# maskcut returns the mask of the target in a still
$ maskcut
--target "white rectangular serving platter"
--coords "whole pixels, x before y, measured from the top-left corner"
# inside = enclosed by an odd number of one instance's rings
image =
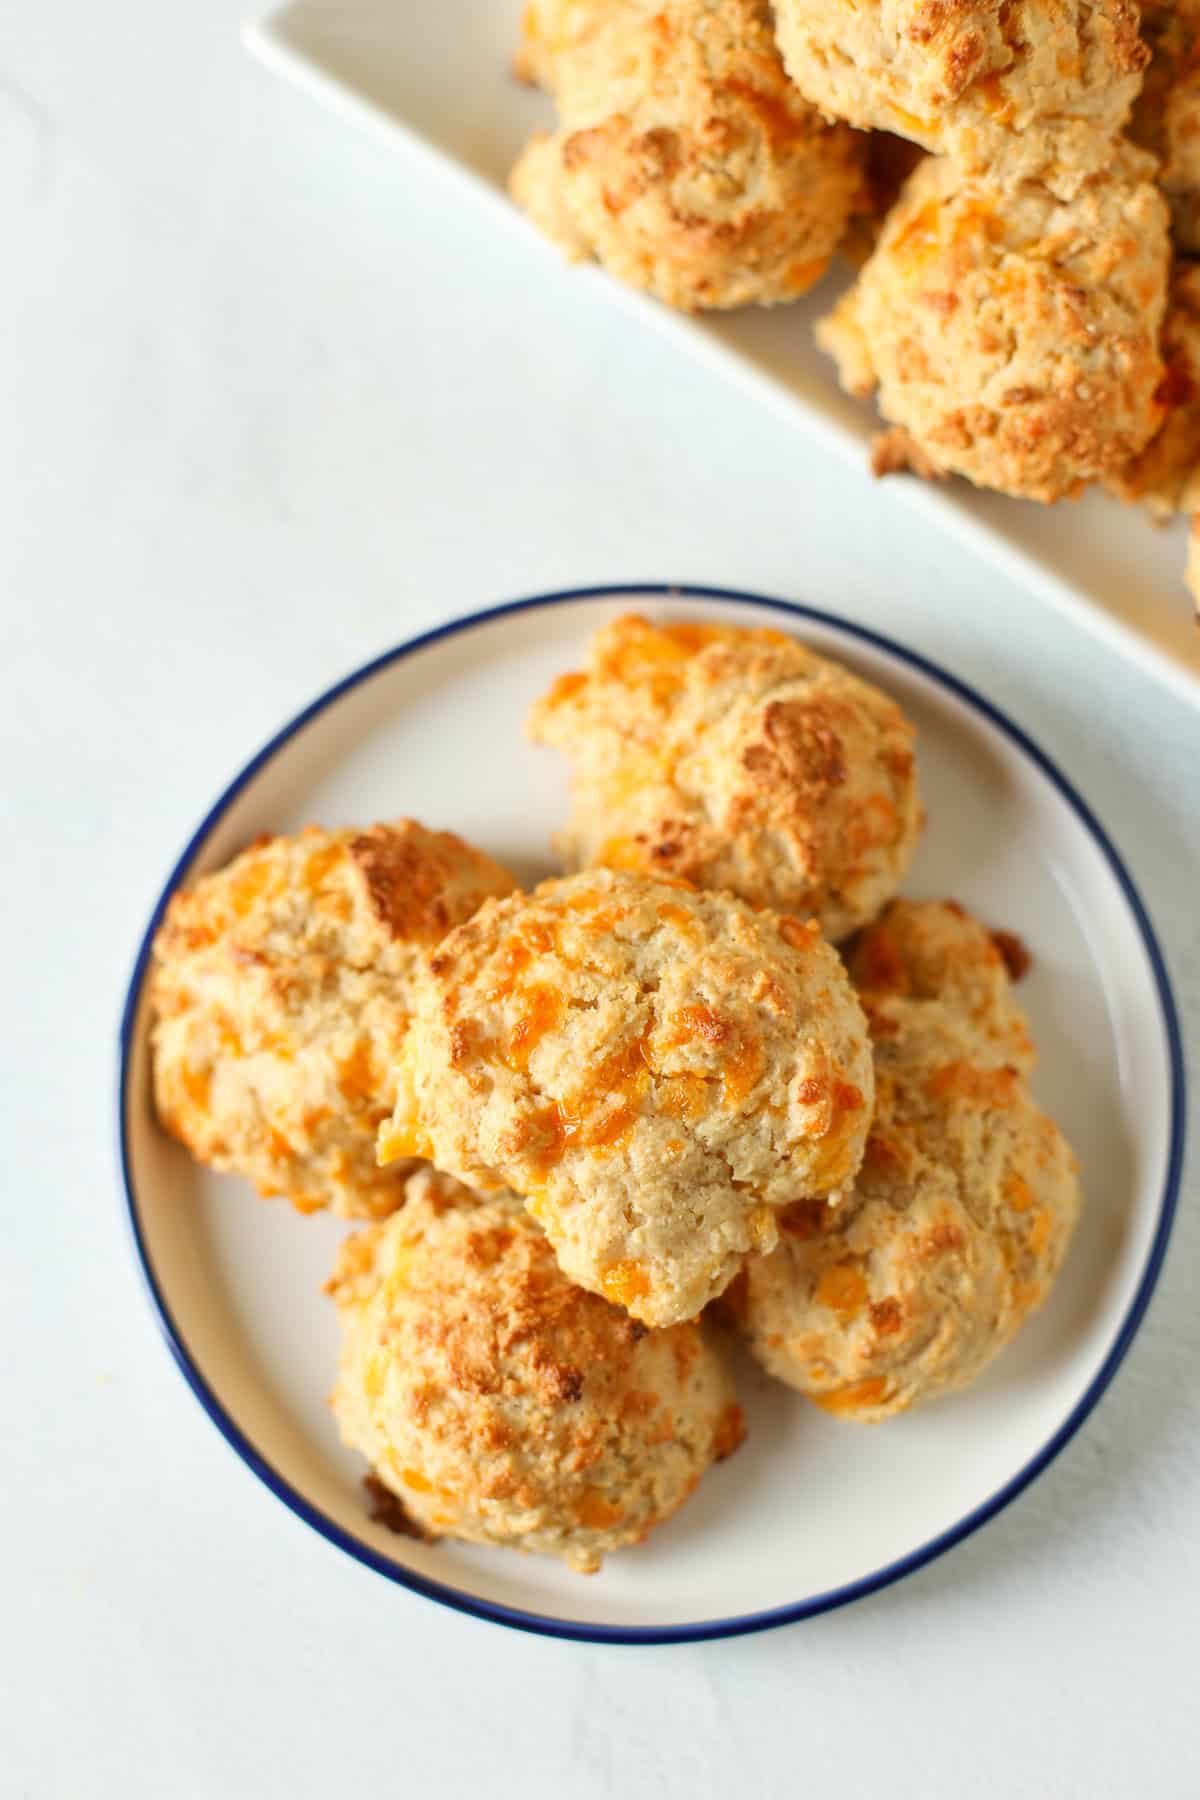
[[[528,235],[530,260],[559,253],[539,240],[505,195],[507,173],[530,131],[551,122],[548,102],[519,85],[510,70],[523,0],[443,0],[433,7],[404,0],[294,0],[246,29],[247,46],[265,63],[392,146],[453,168],[467,197],[491,206],[497,219]],[[1043,507],[973,490],[963,482],[934,487],[897,476],[912,507],[1195,705],[1200,705],[1200,637],[1182,578],[1185,549],[1182,520],[1156,531],[1139,512],[1091,492],[1077,502]],[[812,343],[812,322],[830,306],[838,288],[831,275],[809,299],[788,307],[695,318],[678,314],[589,267],[577,278],[601,284],[613,298],[800,425],[818,443],[866,467],[869,442],[879,423],[872,410],[840,394],[830,364]]]

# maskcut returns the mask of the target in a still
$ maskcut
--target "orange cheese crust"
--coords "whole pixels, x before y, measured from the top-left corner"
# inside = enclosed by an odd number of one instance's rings
[[[525,12],[519,69],[552,91],[560,114],[557,131],[534,137],[512,173],[512,194],[532,220],[574,258],[594,257],[619,278],[685,311],[791,301],[823,275],[863,191],[862,144],[856,134],[823,118],[785,78],[765,0],[533,0]]]
[[[753,1351],[767,1369],[840,1418],[874,1422],[973,1383],[1045,1298],[1063,1262],[1081,1203],[1075,1160],[1060,1131],[1034,1104],[1024,1080],[1033,1058],[1025,1023],[1011,998],[1003,958],[983,927],[953,906],[899,902],[855,948],[850,961],[872,1024],[877,1107],[854,1191],[836,1212],[805,1202],[781,1214],[781,1244],[771,1256],[750,1259],[735,1302]]]
[[[484,896],[508,892],[516,883],[499,865],[453,836],[404,821],[363,831],[308,829],[294,838],[263,838],[230,864],[173,896],[155,946],[151,980],[155,1095],[160,1120],[201,1162],[246,1176],[265,1194],[283,1194],[304,1213],[329,1208],[348,1217],[375,1217],[398,1204],[404,1170],[380,1170],[375,1157],[375,1135],[395,1103],[394,1075],[424,955],[453,924],[470,916]]]
[[[802,918],[814,914],[825,933],[836,940],[870,919],[895,890],[914,852],[922,822],[915,756],[915,731],[898,706],[875,688],[780,632],[681,622],[661,626],[631,614],[602,629],[591,644],[587,669],[561,677],[531,710],[526,729],[536,741],[564,750],[572,762],[572,815],[556,842],[570,867],[601,865],[651,875],[673,875]]]
[[[560,1556],[579,1571],[590,1572],[612,1551],[641,1542],[686,1500],[709,1465],[734,1451],[745,1431],[730,1376],[712,1335],[694,1323],[650,1333],[621,1310],[568,1283],[542,1234],[512,1194],[483,1198],[430,1171],[411,1178],[404,1212],[348,1241],[329,1286],[343,1323],[344,1347],[333,1405],[345,1440],[369,1459],[377,1482],[400,1503],[400,1525],[428,1536],[504,1545]]]
[[[909,179],[854,287],[817,327],[817,342],[835,358],[843,387],[864,398],[875,392],[882,417],[902,432],[907,455],[884,452],[884,466],[906,462],[925,473],[961,475],[980,486],[1047,503],[1077,494],[1088,482],[1112,480],[1152,437],[1163,416],[1159,335],[1166,301],[1169,255],[1167,208],[1153,183],[1154,164],[1143,152],[1124,146],[1067,201],[1035,182],[998,189],[989,180],[972,180],[947,158],[927,158]]]
[[[871,1110],[871,1066],[863,1017],[836,956],[814,928],[783,922],[727,896],[600,869],[486,906],[438,947],[413,1022],[398,1085],[397,1109],[382,1138],[385,1156],[429,1152],[439,1167],[483,1188],[506,1185],[523,1194],[572,1278],[656,1326],[692,1316],[732,1278],[744,1253],[775,1242],[774,1211],[800,1194],[835,1194],[850,1182],[859,1164]]]
[[[1038,180],[1066,199],[1108,164],[1116,137],[1138,92],[1149,55],[1139,36],[1139,9],[1134,0],[888,0],[856,0],[855,5],[830,6],[827,0],[775,0],[777,35],[787,72],[803,94],[827,114],[868,130],[897,132],[1005,193],[1018,181]]]

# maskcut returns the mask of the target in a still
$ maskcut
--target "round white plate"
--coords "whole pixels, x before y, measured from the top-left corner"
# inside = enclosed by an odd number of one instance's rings
[[[1169,1236],[1182,1152],[1183,1072],[1174,1005],[1154,934],[1128,874],[1085,803],[1018,729],[954,678],[886,639],[812,610],[715,590],[641,587],[545,596],[477,615],[412,641],[341,682],[282,729],[218,800],[169,878],[137,958],[122,1027],[119,1147],[137,1251],[170,1346],[195,1394],[229,1442],[284,1503],[361,1562],[433,1598],[506,1624],[582,1638],[643,1642],[732,1634],[801,1618],[881,1587],[948,1548],[1010,1501],[1067,1442],[1112,1378],[1148,1303]],[[150,1103],[144,982],[150,941],[170,892],[184,879],[223,863],[259,833],[411,815],[461,833],[530,878],[552,871],[547,841],[566,810],[562,759],[524,742],[522,715],[552,677],[580,663],[588,638],[604,620],[636,606],[640,611],[781,625],[885,687],[916,721],[929,827],[905,892],[956,899],[1023,937],[1035,960],[1021,991],[1042,1056],[1034,1087],[1081,1157],[1086,1209],[1064,1273],[1050,1301],[972,1392],[876,1428],[835,1421],[746,1364],[738,1371],[749,1441],[645,1547],[612,1558],[599,1575],[585,1579],[546,1558],[396,1537],[368,1520],[361,1484],[364,1464],[340,1445],[327,1404],[338,1344],[332,1307],[319,1293],[345,1226],[258,1200],[242,1181],[208,1174],[156,1128]]]

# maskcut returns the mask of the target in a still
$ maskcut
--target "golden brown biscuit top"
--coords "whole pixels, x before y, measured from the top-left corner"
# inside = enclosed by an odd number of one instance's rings
[[[597,869],[485,907],[437,947],[398,1071],[396,1115],[379,1137],[382,1159],[420,1154],[474,1185],[509,1186],[523,1195],[571,1276],[658,1326],[693,1316],[734,1276],[740,1254],[774,1242],[773,1209],[801,1193],[834,1193],[853,1177],[870,1116],[872,1071],[864,1021],[841,964],[814,924],[754,910],[731,895]]]
[[[882,239],[894,264],[918,280],[929,273],[965,281],[975,269],[997,270],[1014,295],[1035,289],[1039,279],[1071,274],[1091,290],[1119,272],[1139,277],[1144,232],[1141,217],[1129,204],[1152,177],[1155,168],[1144,152],[1124,144],[1101,176],[1096,176],[1072,201],[1063,201],[1046,185],[1029,180],[1002,194],[982,182],[964,181],[947,159],[929,158],[912,173]],[[1144,305],[1154,296],[1147,290],[1140,295]]]
[[[376,1216],[397,1202],[397,1171],[381,1174],[373,1152],[376,1128],[394,1107],[394,1068],[426,954],[451,925],[469,915],[486,895],[510,892],[515,880],[489,858],[454,837],[405,820],[363,831],[310,828],[293,837],[266,838],[172,898],[155,944],[151,991],[156,1017],[153,1040],[156,1098],[160,1119],[202,1161],[247,1175],[263,1194],[285,1193],[305,1212],[328,1206],[351,1216]]]
[[[344,1242],[328,1291],[340,1308],[361,1308],[383,1293],[390,1310],[404,1308],[406,1332],[457,1392],[483,1397],[527,1397],[547,1411],[569,1406],[580,1399],[586,1378],[605,1389],[622,1385],[637,1362],[636,1349],[647,1330],[610,1302],[571,1284],[560,1270],[549,1245],[516,1196],[503,1193],[483,1198],[431,1171],[410,1179],[405,1213],[390,1232],[364,1231]]]
[[[873,1001],[892,999],[937,1000],[953,1005],[965,1023],[977,1030],[1025,1074],[1033,1067],[1034,1054],[1026,1020],[1011,992],[1011,982],[1022,977],[1030,965],[1029,951],[1013,933],[990,930],[954,902],[896,900],[852,942],[847,958],[847,968],[870,1018]]]
[[[688,1498],[707,1465],[736,1448],[744,1429],[731,1378],[715,1343],[696,1322],[652,1333],[605,1300],[570,1285],[542,1234],[512,1193],[483,1198],[429,1170],[409,1180],[404,1210],[345,1245],[329,1289],[338,1305],[345,1334],[340,1376],[333,1400],[344,1437],[368,1457],[384,1487],[399,1501],[408,1529],[550,1552],[589,1572],[607,1552],[637,1542]]]
[[[780,1078],[771,1064],[790,1028],[816,1033],[842,1010],[834,960],[814,923],[754,913],[728,898],[698,894],[687,886],[598,870],[590,875],[545,883],[530,895],[488,907],[445,940],[430,961],[456,1070],[482,1083],[491,1064],[529,1081],[554,1064],[575,1020],[586,1027],[586,1009],[611,998],[623,1005],[621,1024],[602,1054],[569,1059],[573,1077],[528,1127],[520,1146],[544,1173],[575,1151],[613,1149],[628,1141],[645,1109],[684,1123],[717,1105],[732,1113],[753,1109]],[[820,1135],[840,1123],[856,1134],[865,1099],[831,1062],[828,1080],[810,1074],[799,1095],[804,1135]],[[785,1088],[795,1070],[790,1056],[783,1074]]]
[[[558,1265],[549,1244],[516,1195],[504,1191],[485,1198],[432,1170],[409,1178],[406,1205],[392,1220],[347,1239],[326,1289],[348,1321],[372,1314],[376,1323],[360,1375],[369,1401],[387,1389],[390,1430],[398,1426],[397,1405],[412,1424],[443,1439],[471,1441],[482,1431],[485,1453],[510,1449],[526,1458],[545,1457],[549,1443],[539,1438],[538,1414],[553,1433],[553,1457],[541,1476],[568,1491],[622,1439],[626,1456],[664,1441],[695,1380],[699,1394],[715,1376],[726,1379],[699,1325],[690,1321],[653,1333],[610,1302],[571,1283]],[[730,1404],[717,1424],[711,1455],[722,1458],[738,1446],[744,1431],[739,1407]],[[584,1519],[575,1522],[597,1527],[614,1521]]]
[[[1148,54],[1139,36],[1136,0],[886,0],[860,0],[855,5],[829,8],[825,0],[776,0],[777,32],[787,71],[803,92],[826,111],[858,126],[899,132],[1003,189],[1019,179],[1044,179],[1066,196],[1106,163],[1139,85]]]
[[[850,670],[816,654],[780,631],[685,622],[657,626],[634,614],[616,619],[594,636],[586,670],[563,676],[531,710],[527,727],[533,738],[566,750],[574,764],[572,822],[559,841],[572,862],[679,875],[706,888],[727,889],[755,904],[815,915],[835,939],[873,915],[895,888],[915,846],[921,823],[912,725],[894,701]]]
[[[695,660],[716,647],[737,648],[745,659],[761,650],[783,651],[797,667],[810,667],[817,659],[784,633],[770,628],[746,628],[691,621],[656,624],[633,612],[617,618],[597,632],[590,643],[588,669],[560,676],[530,712],[529,729],[534,737],[555,742],[553,716],[563,708],[580,708],[596,690],[614,684],[635,693],[654,710],[665,713],[675,706],[691,681],[709,685],[720,676],[709,665],[701,666]]]
[[[785,77],[766,0],[535,0],[526,10],[518,69],[553,92],[559,111],[559,131],[535,136],[513,172],[511,187],[517,202],[574,257],[594,255],[619,277],[685,310],[788,301],[804,291],[824,272],[861,191],[862,145],[856,134],[822,116]]]
[[[871,1027],[877,1100],[862,1166],[846,1202],[835,1211],[804,1201],[780,1215],[781,1246],[771,1257],[751,1258],[735,1304],[757,1355],[768,1369],[840,1417],[876,1421],[974,1380],[1049,1291],[1066,1251],[1081,1202],[1076,1163],[1060,1132],[1032,1101],[1023,1074],[1032,1058],[1022,1021],[1008,995],[1004,948],[956,906],[898,902],[856,943],[850,959]]]
[[[564,124],[577,132],[621,114],[636,120],[647,104],[675,128],[659,132],[659,157],[677,158],[692,147],[681,144],[680,131],[695,141],[694,150],[708,149],[710,165],[740,151],[751,162],[757,152],[781,159],[797,146],[828,132],[828,127],[785,75],[774,40],[770,5],[764,0],[529,0],[523,15],[517,70],[555,95]]]
[[[390,943],[429,947],[488,894],[511,892],[514,879],[492,859],[449,832],[432,832],[409,818],[360,831],[309,826],[295,837],[262,836],[228,865],[173,895],[155,945],[156,959],[164,965],[235,936],[247,967],[257,952],[293,955],[303,947],[315,948],[332,932],[348,960],[356,964]]]
[[[838,359],[843,386],[866,396],[877,383],[880,409],[935,471],[962,473],[977,484],[1047,502],[1078,492],[1090,480],[1111,479],[1147,441],[1161,421],[1159,329],[1165,302],[1169,257],[1166,207],[1152,180],[1154,165],[1144,152],[1122,145],[1106,170],[1083,183],[1068,202],[1033,180],[997,191],[988,181],[967,179],[949,158],[928,158],[911,176],[855,286],[818,327],[818,342]]]

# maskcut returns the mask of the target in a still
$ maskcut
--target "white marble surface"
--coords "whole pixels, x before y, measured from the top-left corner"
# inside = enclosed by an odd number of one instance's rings
[[[731,1791],[932,1796],[1194,1796],[1200,1789],[1194,1694],[1200,1658],[1200,1322],[1192,1272],[1200,1255],[1194,1152],[1167,1274],[1140,1339],[1108,1399],[1056,1466],[996,1524],[927,1572],[842,1613],[757,1640],[650,1651],[580,1648],[501,1633],[391,1588],[309,1534],[239,1465],[191,1400],[156,1336],[126,1244],[112,1160],[112,1061],[119,998],[144,915],[174,853],[215,790],[271,728],[334,675],[427,622],[520,591],[599,580],[691,577],[810,598],[891,630],[987,689],[1036,735],[1089,795],[1133,865],[1165,942],[1193,1043],[1200,1028],[1200,718],[957,549],[915,532],[907,510],[657,341],[428,181],[274,83],[239,51],[237,1],[46,1],[6,16],[0,38],[0,734],[5,845],[0,1306],[6,1351],[0,1388],[0,1742],[6,1795],[241,1800],[339,1791],[679,1796]]]

